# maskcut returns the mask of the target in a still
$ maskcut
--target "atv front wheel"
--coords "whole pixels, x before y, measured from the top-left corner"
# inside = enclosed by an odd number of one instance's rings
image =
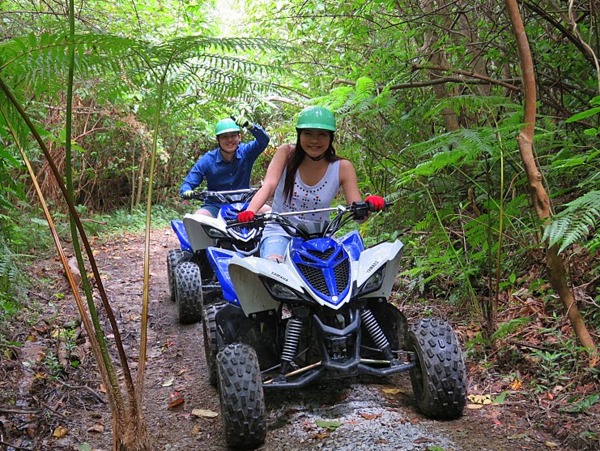
[[[183,252],[179,249],[172,249],[168,251],[167,258],[167,269],[168,279],[169,293],[171,301],[174,302],[176,301],[175,290],[175,285],[174,273],[176,266],[184,259]]]
[[[176,266],[174,273],[176,301],[179,323],[184,324],[191,324],[199,321],[202,316],[203,300],[201,274],[197,264],[190,262],[183,262]]]
[[[234,448],[254,449],[263,444],[266,436],[266,420],[264,396],[260,370],[257,356],[254,349],[244,344],[234,343],[220,350],[217,355],[217,365],[218,383],[223,421],[227,445]]]
[[[462,414],[466,403],[466,370],[458,341],[452,327],[446,322],[440,319],[425,319],[412,326],[407,335],[407,350],[414,353],[416,358],[416,365],[410,371],[411,382],[418,407],[423,414],[433,419],[448,420],[459,418]]]
[[[216,358],[218,350],[217,339],[216,315],[218,311],[226,305],[226,303],[219,303],[205,306],[203,314],[203,333],[205,356],[208,370],[209,382],[212,386],[217,386],[217,365]]]

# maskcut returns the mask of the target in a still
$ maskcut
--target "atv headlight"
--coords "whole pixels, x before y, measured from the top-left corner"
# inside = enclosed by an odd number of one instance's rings
[[[263,284],[271,296],[275,299],[279,301],[293,302],[304,301],[308,301],[307,297],[303,294],[281,283],[277,282],[272,279],[264,277],[260,277]]]
[[[204,229],[207,235],[212,238],[216,239],[221,238],[225,238],[228,236],[218,229],[213,227],[204,227]]]
[[[372,275],[367,280],[359,289],[359,295],[362,295],[376,291],[380,289],[382,285],[384,278],[386,265],[384,264]]]

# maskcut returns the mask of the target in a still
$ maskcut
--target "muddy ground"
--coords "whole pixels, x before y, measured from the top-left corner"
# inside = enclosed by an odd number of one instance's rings
[[[317,449],[328,450],[479,450],[502,451],[555,449],[559,450],[594,449],[577,440],[578,430],[565,431],[565,425],[599,420],[593,413],[565,419],[548,404],[531,402],[531,398],[513,393],[501,403],[488,403],[482,399],[498,381],[478,380],[471,375],[469,391],[471,398],[462,418],[451,422],[432,421],[420,415],[415,406],[408,374],[382,380],[355,380],[315,386],[305,390],[267,394],[268,430],[264,451]],[[8,329],[16,344],[2,348],[0,373],[0,450],[112,450],[112,426],[109,408],[85,334],[79,327],[78,313],[58,259],[52,258],[31,266],[40,286],[29,294],[31,301],[38,305],[39,316],[25,314]],[[169,299],[165,260],[168,250],[177,246],[176,238],[169,228],[153,231],[151,239],[151,278],[147,361],[143,408],[152,450],[226,450],[222,428],[218,394],[208,381],[200,325],[178,325],[175,304]],[[134,377],[137,367],[141,320],[143,235],[124,235],[105,242],[94,242],[96,257],[110,301],[116,316]],[[66,351],[57,337],[65,330],[71,331]],[[105,330],[110,344],[115,342],[109,328]],[[60,355],[69,363],[61,365]],[[466,361],[469,368],[477,363]]]

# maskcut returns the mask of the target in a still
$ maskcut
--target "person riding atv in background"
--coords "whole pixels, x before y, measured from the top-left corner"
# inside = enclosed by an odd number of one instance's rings
[[[350,204],[361,201],[355,169],[349,160],[337,156],[333,144],[336,123],[333,113],[325,107],[307,107],[298,116],[296,127],[297,133],[297,144],[284,144],[278,148],[268,168],[263,185],[254,196],[246,210],[238,214],[238,222],[251,222],[255,215],[270,197],[274,194],[272,211],[280,213],[325,208],[330,207],[340,188],[343,189],[346,203]],[[269,224],[264,228],[260,251],[260,256],[281,262],[291,237],[277,224]],[[385,202],[383,198],[378,196],[367,196],[365,200],[376,211],[384,208]],[[310,221],[324,221],[328,219],[328,213],[313,213],[303,220],[300,216],[294,218],[295,222]],[[368,215],[368,208],[364,208],[364,215]]]
[[[185,178],[180,190],[181,197],[185,197],[205,180],[207,191],[227,191],[250,188],[250,178],[253,165],[258,156],[266,149],[271,138],[260,125],[251,123],[246,119],[225,118],[217,122],[215,129],[216,140],[219,147],[204,154],[195,164]],[[208,216],[216,217],[223,203],[216,199],[208,198],[196,213]],[[241,143],[241,127],[246,128],[256,138],[252,141],[247,143]]]

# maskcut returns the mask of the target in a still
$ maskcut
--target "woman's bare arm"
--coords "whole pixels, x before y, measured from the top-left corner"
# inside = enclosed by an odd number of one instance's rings
[[[349,205],[354,202],[358,202],[362,200],[360,191],[358,187],[357,175],[353,166],[349,160],[340,160],[340,183],[343,189],[347,205]]]
[[[287,164],[290,155],[292,151],[292,145],[288,144],[285,144],[278,147],[274,156],[269,165],[261,188],[256,192],[248,206],[247,210],[257,212],[272,196],[277,186]]]

